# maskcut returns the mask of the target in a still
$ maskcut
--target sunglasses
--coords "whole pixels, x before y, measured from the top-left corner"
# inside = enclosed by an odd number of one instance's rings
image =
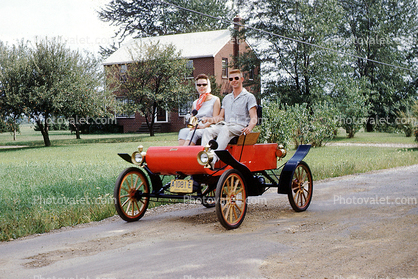
[[[198,87],[205,86],[209,85],[207,84],[196,84]]]
[[[230,76],[229,81],[233,81],[235,78],[235,80],[239,80],[241,78],[237,76],[233,78],[231,77]]]

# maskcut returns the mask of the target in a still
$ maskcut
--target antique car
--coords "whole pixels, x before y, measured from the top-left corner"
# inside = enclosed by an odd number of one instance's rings
[[[252,133],[247,135],[242,135],[231,141],[226,150],[215,150],[218,144],[213,140],[206,146],[151,146],[145,152],[141,145],[133,154],[119,153],[118,155],[127,161],[137,166],[125,169],[119,176],[114,189],[115,207],[120,217],[124,220],[129,222],[138,220],[143,217],[151,200],[160,201],[164,199],[169,200],[193,200],[201,202],[205,207],[214,207],[219,221],[226,229],[234,229],[242,225],[247,209],[247,197],[261,195],[270,188],[275,187],[279,194],[287,194],[291,206],[296,212],[305,211],[311,202],[313,191],[313,178],[309,167],[303,160],[309,151],[311,145],[300,145],[294,155],[285,163],[278,167],[278,163],[286,154],[286,149],[276,143],[256,144],[259,133]],[[212,160],[215,153],[221,159],[213,165]]]

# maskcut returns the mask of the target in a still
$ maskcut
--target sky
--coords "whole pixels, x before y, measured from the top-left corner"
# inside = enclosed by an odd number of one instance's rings
[[[45,38],[60,37],[61,41],[65,41],[67,46],[75,50],[86,50],[92,52],[97,55],[101,45],[108,46],[113,43],[113,38],[116,28],[99,19],[97,11],[104,7],[111,0],[0,0],[0,41],[7,42],[8,45],[13,45],[22,39],[35,42],[37,38]]]

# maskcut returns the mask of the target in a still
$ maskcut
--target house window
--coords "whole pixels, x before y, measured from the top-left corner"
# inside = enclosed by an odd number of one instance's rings
[[[128,100],[126,97],[116,97],[116,100],[119,105],[122,109],[121,110],[116,112],[115,115],[115,117],[120,118],[135,118],[135,114],[132,114],[130,115],[123,111],[123,107],[128,104],[129,101]]]
[[[188,78],[192,78],[194,77],[193,73],[194,69],[194,64],[193,60],[188,60],[186,66],[186,67],[188,71],[187,79]]]
[[[254,68],[253,66],[249,72],[249,80],[254,80],[255,72],[254,73]]]
[[[124,82],[127,80],[127,74],[126,76],[127,70],[127,66],[128,65],[124,64],[122,66],[121,64],[120,71],[120,80]]]
[[[179,117],[185,117],[186,115],[191,113],[192,105],[193,107],[193,101],[188,101],[190,102],[185,102],[180,105],[178,110],[179,114]]]
[[[222,78],[227,78],[228,76],[228,58],[222,58]]]
[[[168,112],[165,110],[157,108],[156,118],[155,119],[155,123],[167,123],[168,121]]]

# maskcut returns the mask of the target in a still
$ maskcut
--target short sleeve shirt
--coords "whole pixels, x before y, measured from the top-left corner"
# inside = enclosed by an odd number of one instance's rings
[[[234,97],[233,92],[225,96],[222,102],[222,107],[225,111],[225,122],[239,124],[243,126],[247,126],[249,124],[250,120],[249,110],[253,107],[257,106],[256,99],[254,95],[250,93],[244,88],[240,94],[235,98]]]

